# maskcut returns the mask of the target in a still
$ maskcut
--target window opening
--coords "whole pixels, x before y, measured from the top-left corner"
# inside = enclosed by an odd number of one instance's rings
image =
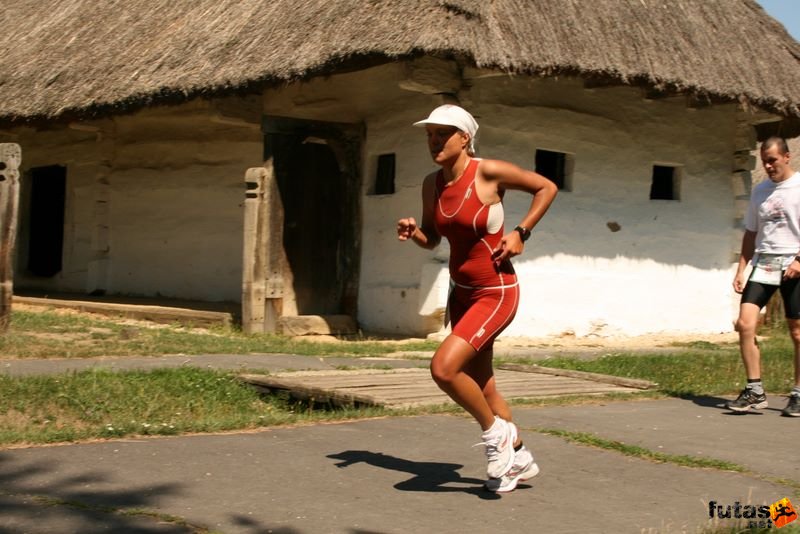
[[[396,160],[394,152],[389,154],[383,154],[378,156],[374,193],[375,195],[395,194],[395,162]]]
[[[672,166],[653,165],[652,178],[650,193],[650,199],[655,200],[679,200],[679,183],[678,176],[679,172],[677,168]]]
[[[541,149],[537,149],[535,157],[535,171],[555,183],[559,190],[568,191],[572,190],[571,178],[572,170],[572,156],[565,153]]]

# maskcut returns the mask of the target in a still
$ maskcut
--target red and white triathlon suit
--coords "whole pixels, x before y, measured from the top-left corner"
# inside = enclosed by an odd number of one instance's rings
[[[473,158],[460,178],[450,185],[446,185],[442,170],[436,175],[436,197],[435,227],[440,234],[448,239],[450,246],[449,268],[451,280],[451,289],[448,301],[448,311],[452,328],[452,333],[465,340],[478,351],[491,349],[494,339],[514,318],[519,303],[519,289],[516,275],[509,259],[496,266],[491,256],[494,249],[499,245],[503,235],[504,212],[501,202],[490,205],[481,204],[475,188],[475,177],[480,159]]]

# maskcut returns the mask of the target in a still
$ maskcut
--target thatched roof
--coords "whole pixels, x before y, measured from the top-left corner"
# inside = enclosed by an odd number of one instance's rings
[[[49,119],[112,113],[145,105],[262,87],[367,64],[426,54],[452,58],[476,66],[537,75],[568,74],[694,93],[711,99],[738,100],[784,115],[800,116],[800,44],[751,0],[105,0],[7,0],[0,13],[0,120]]]

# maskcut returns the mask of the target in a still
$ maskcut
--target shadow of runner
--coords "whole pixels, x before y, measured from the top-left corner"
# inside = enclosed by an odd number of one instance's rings
[[[0,453],[0,533],[11,532],[43,533],[48,532],[114,532],[137,533],[187,533],[208,532],[204,527],[187,524],[178,519],[159,514],[156,507],[157,497],[181,492],[180,486],[175,484],[130,488],[123,491],[112,491],[101,488],[109,479],[104,474],[97,472],[74,477],[54,478],[53,473],[58,471],[58,466],[53,462],[12,468],[9,454]]]
[[[475,495],[480,498],[490,500],[499,499],[500,496],[483,488],[484,480],[473,478],[464,478],[456,471],[464,465],[436,462],[418,462],[395,457],[390,455],[368,451],[349,450],[326,456],[333,459],[342,461],[335,466],[342,468],[358,463],[364,463],[385,469],[409,473],[415,476],[407,480],[393,485],[397,489],[403,491],[430,492],[461,492]],[[460,484],[463,486],[454,486],[450,484]]]

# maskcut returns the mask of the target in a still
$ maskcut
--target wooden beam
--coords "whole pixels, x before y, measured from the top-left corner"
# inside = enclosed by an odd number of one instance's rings
[[[245,176],[246,190],[244,222],[242,301],[242,329],[248,333],[262,333],[275,332],[278,327],[278,319],[282,316],[283,300],[283,272],[281,266],[281,260],[283,253],[283,210],[271,156],[262,167],[248,169]]]
[[[243,127],[259,130],[261,128],[262,108],[263,104],[261,94],[238,97],[230,97],[213,100],[211,104],[211,121],[220,124]]]
[[[694,94],[690,94],[686,96],[686,104],[689,109],[701,109],[706,108],[712,106],[713,103],[710,97],[706,96],[702,96]]]
[[[398,82],[399,87],[407,91],[429,94],[457,94],[461,88],[463,81],[458,66],[455,62],[427,56],[404,63],[405,77]]]
[[[592,78],[584,78],[582,83],[585,90],[589,90],[611,88],[617,88],[629,85],[616,78],[590,77]]]
[[[19,145],[14,143],[2,143],[0,147],[0,333],[5,332],[8,328],[10,321],[13,291],[13,269],[19,202],[19,166],[21,162],[21,149]]]
[[[648,101],[661,100],[671,98],[679,97],[680,93],[672,90],[660,88],[652,87],[647,87],[642,89],[642,95],[644,100]]]
[[[50,309],[70,309],[88,313],[116,317],[122,317],[148,321],[163,324],[173,324],[177,323],[199,327],[229,326],[234,322],[232,313],[221,311],[212,311],[154,305],[128,304],[89,300],[74,300],[32,297],[14,296],[13,300],[17,304],[22,304]]]

